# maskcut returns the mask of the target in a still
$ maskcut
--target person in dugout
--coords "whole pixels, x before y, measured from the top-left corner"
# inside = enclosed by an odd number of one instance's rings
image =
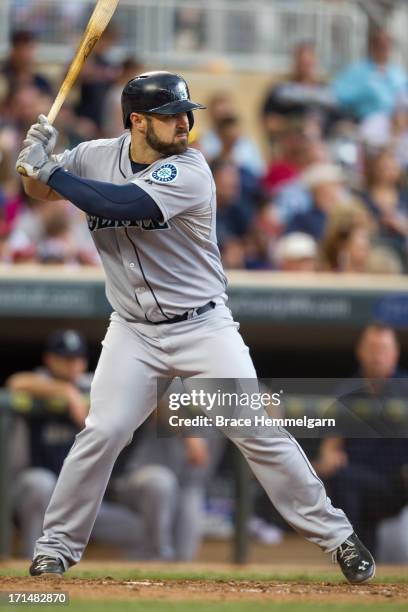
[[[149,422],[119,459],[96,521],[91,537],[94,542],[118,547],[127,559],[166,559],[189,560],[195,556],[201,539],[200,510],[204,493],[205,476],[207,472],[208,454],[206,442],[198,438],[160,440],[162,461],[150,452],[154,429]],[[11,447],[13,451],[11,489],[13,516],[16,525],[19,529],[19,552],[25,559],[32,556],[36,539],[41,535],[43,518],[65,458],[74,442],[76,434],[83,428],[88,410],[88,399],[93,373],[88,372],[88,351],[85,338],[75,330],[65,329],[53,332],[46,341],[42,365],[29,372],[14,373],[5,384],[11,392],[25,392],[34,398],[47,401],[60,398],[66,402],[66,411],[45,410],[29,412],[15,418]],[[187,537],[181,538],[181,530]]]

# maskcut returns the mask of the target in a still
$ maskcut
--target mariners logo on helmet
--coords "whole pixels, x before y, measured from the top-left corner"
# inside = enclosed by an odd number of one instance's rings
[[[154,181],[162,183],[169,183],[175,181],[178,175],[178,170],[175,165],[170,163],[166,163],[151,173],[151,177]]]

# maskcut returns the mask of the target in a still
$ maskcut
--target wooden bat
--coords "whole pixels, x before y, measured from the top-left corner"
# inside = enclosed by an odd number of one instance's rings
[[[48,115],[48,121],[53,124],[62,106],[74,84],[84,64],[109,23],[120,0],[98,0],[77,50],[62,84]],[[21,167],[16,169],[20,174],[25,175],[25,169]]]
[[[98,0],[94,10],[90,18],[84,34],[64,80],[61,86],[57,96],[48,114],[48,121],[53,124],[68,94],[72,88],[84,64],[109,23],[117,7],[119,0]]]

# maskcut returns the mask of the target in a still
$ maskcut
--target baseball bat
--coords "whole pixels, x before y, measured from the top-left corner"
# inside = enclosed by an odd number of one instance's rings
[[[98,0],[94,10],[90,18],[83,36],[63,82],[48,114],[48,121],[53,124],[62,106],[74,84],[84,64],[109,23],[120,0]],[[21,167],[16,169],[20,174],[25,175],[25,169]]]

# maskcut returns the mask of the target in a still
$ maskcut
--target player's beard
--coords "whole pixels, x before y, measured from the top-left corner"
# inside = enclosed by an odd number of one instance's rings
[[[154,150],[160,153],[165,156],[175,155],[184,153],[188,147],[188,141],[173,141],[172,143],[168,143],[161,140],[157,135],[152,124],[152,119],[146,116],[147,122],[146,141],[149,146]],[[184,131],[176,131],[175,136],[186,133]]]

